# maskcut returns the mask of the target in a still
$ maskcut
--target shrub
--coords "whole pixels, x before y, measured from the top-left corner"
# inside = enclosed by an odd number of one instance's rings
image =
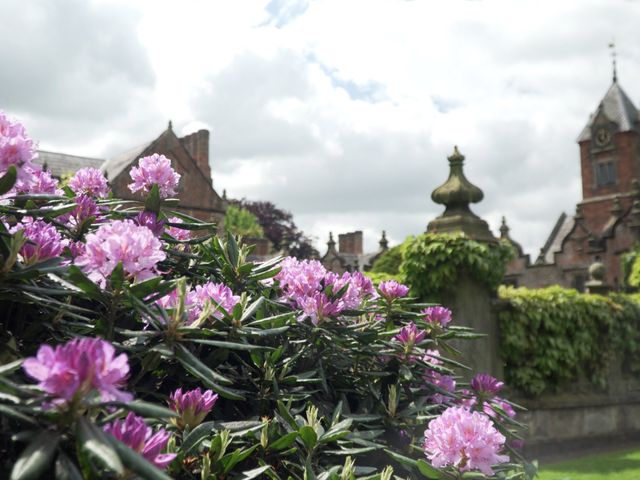
[[[628,370],[638,372],[640,365],[640,304],[637,297],[623,294],[615,294],[610,297],[579,293],[574,290],[555,287],[531,290],[523,288],[502,287],[499,292],[500,297],[508,302],[507,308],[499,313],[499,323],[501,335],[500,352],[505,362],[505,376],[508,383],[528,395],[538,395],[544,392],[558,390],[581,378],[586,378],[599,387],[605,387],[610,361],[617,356],[623,358]]]
[[[423,299],[437,299],[455,287],[463,273],[469,275],[480,283],[493,290],[499,286],[504,276],[507,262],[514,256],[513,248],[506,242],[491,244],[471,240],[463,234],[441,234],[427,233],[413,238],[403,250],[403,258],[400,269],[404,279],[411,287],[413,294]]]
[[[467,329],[449,325],[445,309],[420,312],[425,306],[406,296],[406,288],[396,285],[380,288],[381,296],[360,273],[338,276],[325,271],[318,262],[276,259],[259,264],[246,261],[249,250],[229,234],[223,239],[214,236],[214,226],[173,210],[177,200],[168,198],[179,179],[161,155],[140,160],[132,188],[144,192],[144,202],[122,201],[87,185],[103,185],[97,172],[87,172],[86,180],[76,179],[61,191],[53,181],[44,188],[30,163],[20,158],[0,163],[0,215],[0,341],[0,468],[14,479],[37,478],[50,473],[58,478],[236,479],[390,479],[393,472],[406,478],[459,478],[461,471],[476,469],[504,478],[528,478],[533,473],[510,444],[518,425],[511,417],[510,404],[491,393],[462,389],[453,369],[459,364],[447,358],[448,340],[466,336]],[[459,434],[455,445],[439,452],[437,437],[475,424],[474,445],[485,435],[491,438],[491,457],[476,457],[476,450],[466,452],[466,437]],[[430,445],[423,451],[424,430],[444,412],[453,412],[429,431]],[[6,133],[16,129],[0,128],[0,156]],[[29,160],[33,154],[25,140],[24,154]],[[518,463],[504,463],[507,453]]]
[[[260,225],[256,216],[247,210],[234,205],[229,205],[227,208],[224,221],[225,229],[235,235],[238,235],[250,237],[264,237],[264,231]]]

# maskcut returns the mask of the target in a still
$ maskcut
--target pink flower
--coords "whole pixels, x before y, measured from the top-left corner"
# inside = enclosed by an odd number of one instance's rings
[[[121,262],[125,273],[135,282],[143,281],[157,274],[156,264],[165,259],[166,255],[162,250],[162,244],[148,228],[135,225],[132,220],[118,221],[99,226],[97,231],[86,236],[85,252],[75,259],[75,264],[83,269],[92,280],[104,287],[108,278],[117,265]]]
[[[234,295],[229,287],[221,283],[208,282],[203,285],[199,285],[195,287],[195,292],[194,297],[197,304],[198,312],[198,317],[204,308],[206,301],[212,301],[213,317],[220,319],[225,315],[230,314],[235,306],[240,300],[240,296]]]
[[[173,226],[169,226],[166,230],[166,233],[175,239],[179,241],[186,241],[191,239],[191,232],[188,230]],[[168,223],[179,224],[184,223],[183,220],[177,217],[172,217],[168,219]]]
[[[198,300],[193,290],[190,289],[185,292],[184,305],[184,309],[187,313],[187,324],[193,323],[198,317],[201,312],[201,308],[198,304]],[[166,310],[170,309],[174,309],[178,306],[179,298],[177,289],[171,290],[171,292],[157,300],[156,303]]]
[[[171,419],[179,428],[183,429],[186,427],[193,428],[200,424],[211,410],[215,404],[218,398],[218,394],[214,394],[211,390],[207,390],[203,393],[200,388],[184,392],[179,387],[170,397],[169,406],[181,416],[176,419]]]
[[[328,318],[339,314],[342,310],[342,308],[338,301],[330,301],[325,293],[317,292],[310,296],[302,297],[298,299],[298,305],[304,313],[297,318],[301,321],[308,317],[310,318],[312,323],[317,326]]]
[[[22,221],[13,227],[9,232],[14,233],[21,230],[26,238],[26,243],[21,247],[20,252],[25,263],[32,263],[60,256],[68,242],[64,240],[54,226],[47,223],[41,220],[35,220],[30,217],[24,217]]]
[[[12,122],[0,111],[0,176],[4,175],[11,166],[16,166],[18,179],[24,182],[28,182],[32,174],[33,165],[32,162],[36,155],[35,147],[32,140],[28,136],[24,127],[20,122]]]
[[[348,285],[347,291],[340,297],[340,304],[342,309],[357,309],[361,307],[363,302],[366,298],[375,298],[377,294],[371,280],[365,276],[360,272],[345,272],[341,277],[331,272],[327,272],[324,281],[324,285],[332,285],[333,294],[337,294],[347,283]]]
[[[430,369],[425,372],[424,379],[429,383],[437,387],[446,392],[455,392],[456,382],[453,376],[444,374]],[[440,358],[440,352],[436,349],[428,349],[423,359],[423,361],[432,365],[439,366],[443,365],[444,363]],[[435,403],[440,404],[444,403],[448,397],[439,391],[429,397],[429,400]]]
[[[38,194],[61,195],[65,192],[59,188],[58,181],[52,177],[50,171],[46,171],[36,165],[26,166],[23,168],[24,174],[23,179],[19,179],[10,193],[13,195],[22,193],[29,194]]]
[[[380,282],[379,287],[380,292],[386,300],[390,301],[396,298],[405,297],[410,289],[406,285],[401,284],[394,280]]]
[[[162,454],[161,452],[166,446],[170,437],[170,433],[163,429],[158,430],[154,435],[151,428],[147,426],[142,418],[137,416],[130,412],[124,420],[118,419],[104,426],[104,431],[108,433],[141,455],[156,467],[160,469],[165,469],[175,458],[177,454]]]
[[[493,396],[500,391],[504,387],[504,383],[500,381],[488,374],[485,373],[481,374],[476,374],[471,381],[471,388],[479,394],[487,396]]]
[[[284,299],[291,301],[296,304],[297,299],[309,296],[314,294],[322,288],[321,282],[323,281],[327,272],[320,262],[316,260],[304,260],[300,261],[293,257],[286,257],[280,264],[281,270],[275,277],[283,291]]]
[[[143,226],[149,228],[156,237],[159,237],[162,233],[164,229],[164,221],[159,219],[155,213],[146,211],[141,211],[134,219],[134,223],[139,226]]]
[[[424,451],[427,457],[435,468],[450,466],[457,468],[461,472],[478,470],[487,475],[493,475],[492,465],[509,461],[509,456],[499,454],[505,442],[505,437],[496,430],[488,416],[478,412],[471,412],[463,407],[449,407],[437,418],[430,422],[425,433]]]
[[[139,158],[138,167],[132,167],[130,173],[133,183],[129,184],[128,188],[134,193],[140,190],[146,193],[150,191],[153,185],[157,183],[161,198],[167,198],[176,194],[176,190],[181,176],[171,167],[171,161],[163,155],[155,154],[150,156]]]
[[[419,312],[424,315],[426,321],[433,324],[438,323],[442,327],[446,327],[447,324],[451,322],[452,318],[452,311],[444,307],[438,306],[429,307]]]
[[[400,330],[399,334],[393,337],[393,339],[403,344],[406,349],[410,350],[416,344],[420,343],[424,338],[426,334],[425,330],[419,330],[413,321],[408,324]]]
[[[69,188],[77,195],[88,195],[94,197],[104,198],[108,196],[109,190],[107,179],[101,171],[95,168],[89,167],[79,169],[68,183]]]
[[[99,206],[91,196],[84,194],[79,194],[74,200],[77,205],[77,207],[71,212],[66,217],[67,226],[73,228],[77,227],[90,217],[93,217],[97,220],[101,220],[104,209]]]
[[[115,349],[110,343],[98,338],[76,338],[63,345],[59,345],[53,348],[48,345],[40,345],[36,357],[28,357],[23,364],[23,368],[29,376],[39,381],[38,386],[47,393],[64,401],[70,401],[75,397],[82,399],[92,391],[98,391],[103,401],[117,400],[126,402],[132,400],[132,395],[119,389],[125,384],[129,371],[129,367],[127,355],[123,353],[115,357]]]

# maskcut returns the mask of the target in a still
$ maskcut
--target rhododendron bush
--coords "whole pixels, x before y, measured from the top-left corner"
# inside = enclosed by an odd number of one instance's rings
[[[456,324],[447,308],[413,302],[406,286],[393,281],[376,286],[360,273],[333,274],[316,262],[288,258],[259,263],[247,262],[248,251],[233,236],[217,237],[213,226],[176,211],[179,177],[166,157],[158,154],[143,158],[131,169],[131,191],[140,195],[140,202],[115,200],[101,171],[82,168],[63,186],[34,163],[34,146],[21,125],[0,114],[0,468],[13,479],[54,478],[304,479],[479,478],[530,478],[532,468],[517,454],[518,428],[514,406],[498,395],[504,384],[485,374],[466,382],[459,375],[465,370],[448,340],[474,335]]]

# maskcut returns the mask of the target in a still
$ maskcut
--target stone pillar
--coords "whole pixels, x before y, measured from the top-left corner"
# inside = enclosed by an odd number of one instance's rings
[[[451,309],[454,317],[454,324],[473,328],[474,332],[486,335],[486,337],[472,340],[456,341],[454,346],[462,352],[465,364],[471,367],[474,372],[488,373],[498,378],[503,378],[502,363],[498,355],[499,335],[495,302],[495,292],[461,272],[459,281],[443,299],[443,305]],[[448,157],[450,172],[447,181],[432,192],[432,201],[445,205],[445,210],[440,216],[428,223],[427,233],[446,233],[461,232],[471,239],[481,242],[496,243],[497,239],[492,234],[487,223],[471,211],[469,204],[481,201],[484,195],[481,189],[471,183],[463,174],[464,157],[456,146],[452,155]],[[469,372],[460,372],[467,378]]]

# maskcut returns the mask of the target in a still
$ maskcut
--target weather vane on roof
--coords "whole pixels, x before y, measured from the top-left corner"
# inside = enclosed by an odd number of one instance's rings
[[[616,61],[617,53],[615,44],[615,40],[613,40],[609,43],[608,47],[612,50],[611,51],[613,70],[613,82],[617,82],[617,68]]]

